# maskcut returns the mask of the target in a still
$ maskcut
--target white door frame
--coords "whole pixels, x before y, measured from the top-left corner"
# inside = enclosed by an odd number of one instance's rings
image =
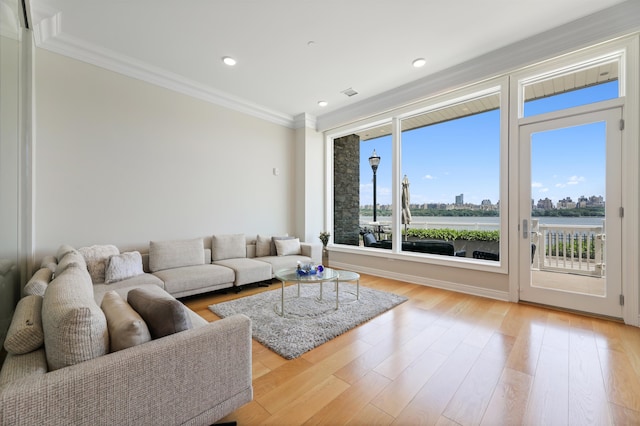
[[[520,298],[524,300],[562,308],[621,318],[623,313],[619,298],[622,293],[621,224],[618,208],[622,206],[621,187],[621,152],[622,132],[619,126],[622,115],[622,107],[619,99],[613,100],[536,116],[519,126],[520,158],[518,166],[519,174],[519,215],[520,229],[519,250],[520,254],[519,269]],[[605,276],[606,292],[604,296],[599,296],[542,288],[533,286],[530,249],[531,199],[531,134],[590,124],[606,121],[606,200],[607,234],[605,247],[607,267]],[[544,247],[537,247],[540,254]],[[525,222],[527,227],[525,236]]]

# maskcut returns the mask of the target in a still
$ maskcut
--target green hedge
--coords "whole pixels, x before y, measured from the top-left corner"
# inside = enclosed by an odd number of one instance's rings
[[[497,242],[500,240],[500,235],[499,231],[467,230],[458,230],[449,228],[437,229],[415,229],[411,228],[407,230],[406,236],[424,239],[435,239],[449,241],[460,240]]]

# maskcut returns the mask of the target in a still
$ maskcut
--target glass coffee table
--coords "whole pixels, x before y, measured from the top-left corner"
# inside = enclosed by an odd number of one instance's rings
[[[324,268],[323,272],[310,275],[302,275],[298,274],[296,269],[290,269],[280,270],[275,273],[275,278],[281,281],[281,296],[280,311],[276,308],[276,313],[281,316],[285,316],[285,282],[293,282],[297,283],[297,296],[300,297],[300,284],[307,283],[320,283],[320,293],[318,299],[323,301],[323,282],[334,282],[336,290],[336,304],[335,309],[339,309],[339,294],[338,289],[339,281],[339,271],[329,268]]]

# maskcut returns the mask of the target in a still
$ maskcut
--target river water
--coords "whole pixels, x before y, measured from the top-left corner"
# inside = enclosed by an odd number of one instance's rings
[[[492,230],[498,230],[500,217],[464,217],[460,216],[444,217],[418,216],[413,216],[411,223],[407,226],[410,228],[425,229],[429,228],[434,229],[452,227],[450,228],[463,229]],[[532,217],[532,220],[538,220],[540,224],[551,225],[557,225],[569,227],[574,225],[589,226],[602,226],[604,218],[600,217]],[[378,222],[382,225],[391,226],[391,216],[377,216]],[[372,220],[372,216],[360,216],[360,222],[361,226],[369,227]]]

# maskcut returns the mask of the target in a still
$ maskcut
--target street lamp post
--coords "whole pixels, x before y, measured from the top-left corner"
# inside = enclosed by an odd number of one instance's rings
[[[377,194],[376,181],[376,174],[379,163],[381,158],[377,154],[374,148],[373,154],[369,158],[369,163],[372,169],[373,173],[373,223],[377,222],[376,207],[377,207],[376,192]],[[378,238],[379,236],[379,228],[378,230]]]

